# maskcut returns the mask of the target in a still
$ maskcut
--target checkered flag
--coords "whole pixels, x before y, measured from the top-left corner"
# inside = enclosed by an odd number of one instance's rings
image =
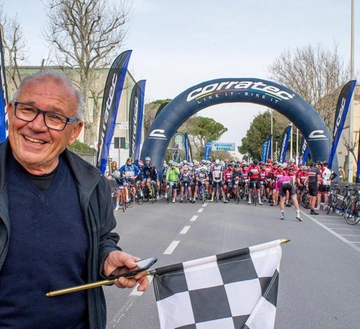
[[[270,242],[221,254],[163,267],[156,269],[153,281],[161,329],[172,329],[176,328],[189,329],[213,329],[217,328],[232,329],[267,329],[274,328],[279,280],[279,269],[282,252],[280,244],[285,240],[277,240]]]

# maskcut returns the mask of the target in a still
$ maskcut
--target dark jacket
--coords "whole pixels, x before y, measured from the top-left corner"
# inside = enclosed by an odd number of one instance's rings
[[[69,167],[75,179],[83,214],[86,222],[89,239],[88,270],[88,282],[98,281],[105,278],[101,275],[103,262],[107,255],[112,251],[121,249],[116,245],[120,237],[116,234],[110,232],[116,227],[116,221],[114,217],[111,196],[110,186],[107,179],[101,174],[99,170],[90,164],[68,150],[65,150],[61,155]],[[11,233],[11,225],[9,217],[8,208],[7,180],[6,175],[6,160],[11,150],[8,140],[0,145],[0,277],[1,275],[1,269],[7,255],[9,244],[9,240]],[[105,300],[102,288],[95,288],[87,291],[89,317],[90,329],[101,329],[106,327],[106,317]]]

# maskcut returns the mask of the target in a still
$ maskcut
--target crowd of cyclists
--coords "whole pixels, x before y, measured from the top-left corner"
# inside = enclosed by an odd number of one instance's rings
[[[249,163],[242,161],[229,160],[221,161],[217,159],[213,162],[205,160],[189,162],[185,160],[179,163],[172,161],[164,162],[161,174],[151,163],[151,158],[146,156],[144,163],[140,160],[135,164],[130,156],[119,169],[116,162],[111,162],[111,173],[108,178],[115,180],[116,210],[128,203],[136,201],[140,203],[152,199],[154,203],[163,195],[168,202],[175,203],[177,199],[180,203],[187,201],[194,203],[198,200],[220,201],[227,203],[231,200],[239,201],[243,200],[248,204],[262,205],[266,202],[272,206],[280,205],[281,219],[284,219],[284,210],[281,205],[282,200],[285,206],[294,206],[297,211],[297,219],[301,220],[298,210],[297,200],[299,200],[302,193],[307,190],[310,196],[310,211],[311,215],[318,215],[321,203],[326,211],[328,204],[328,192],[331,184],[332,172],[327,167],[327,161],[313,163],[311,167],[295,163],[295,159],[290,159],[283,163],[276,162],[268,159],[264,162],[254,159]],[[201,190],[201,197],[198,195]]]

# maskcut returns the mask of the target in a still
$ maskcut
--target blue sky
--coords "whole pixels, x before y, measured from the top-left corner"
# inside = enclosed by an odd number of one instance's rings
[[[314,46],[320,43],[327,49],[333,51],[335,42],[338,46],[338,52],[347,64],[350,59],[350,16],[351,0],[304,0],[300,1],[286,0],[259,0],[255,1],[233,0],[222,1],[206,0],[184,0],[180,1],[160,0],[132,0],[132,18],[128,26],[128,35],[124,45],[118,52],[128,49],[133,50],[129,68],[136,80],[146,79],[146,101],[169,98],[173,98],[188,88],[201,82],[218,78],[239,78],[248,77],[269,79],[268,68],[284,50],[293,50],[310,44]],[[4,9],[10,16],[17,13],[30,49],[29,64],[40,65],[41,59],[47,57],[48,50],[42,38],[42,32],[46,19],[41,0],[3,0]],[[202,110],[199,115],[211,117],[220,122],[230,130],[222,136],[222,142],[235,142],[238,146],[255,115],[266,109],[260,106],[251,104],[223,104]],[[360,2],[355,3],[355,71],[360,71]]]

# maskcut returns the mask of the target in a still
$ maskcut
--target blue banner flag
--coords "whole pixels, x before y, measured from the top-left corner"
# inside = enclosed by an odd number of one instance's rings
[[[111,142],[115,127],[118,108],[127,70],[128,65],[132,51],[128,50],[120,54],[114,61],[109,71],[104,90],[103,98],[100,121],[98,146],[97,161],[97,166],[103,174],[105,173]]]
[[[341,92],[337,103],[334,122],[333,135],[333,140],[330,154],[328,162],[328,168],[331,168],[336,152],[337,146],[344,126],[349,106],[355,85],[356,85],[356,80],[351,80],[345,84]],[[349,143],[353,143],[350,140]]]
[[[301,140],[300,157],[300,163],[303,165],[305,165],[310,152],[309,147],[308,147],[306,139],[303,136]]]
[[[285,128],[282,138],[281,147],[279,157],[279,161],[280,163],[284,163],[286,158],[286,155],[290,138],[290,137],[292,130],[292,125],[290,125]]]
[[[262,146],[262,152],[261,161],[265,163],[266,161],[267,150],[269,142],[269,140],[268,140],[264,141],[264,142]]]
[[[8,100],[7,90],[6,77],[4,61],[3,48],[2,37],[0,32],[0,142],[4,142],[7,137],[8,123],[6,111],[6,107]]]
[[[129,113],[129,138],[130,142],[129,149],[129,155],[135,160],[139,160],[141,147],[142,129],[143,125],[144,107],[144,97],[146,80],[141,80],[135,84],[132,91],[130,100]]]
[[[212,143],[212,141],[207,141],[205,147],[204,158],[205,160],[209,160],[210,156],[211,149]]]
[[[186,161],[191,162],[192,162],[192,152],[190,143],[189,138],[187,133],[185,133],[184,136],[184,147],[185,157]]]

